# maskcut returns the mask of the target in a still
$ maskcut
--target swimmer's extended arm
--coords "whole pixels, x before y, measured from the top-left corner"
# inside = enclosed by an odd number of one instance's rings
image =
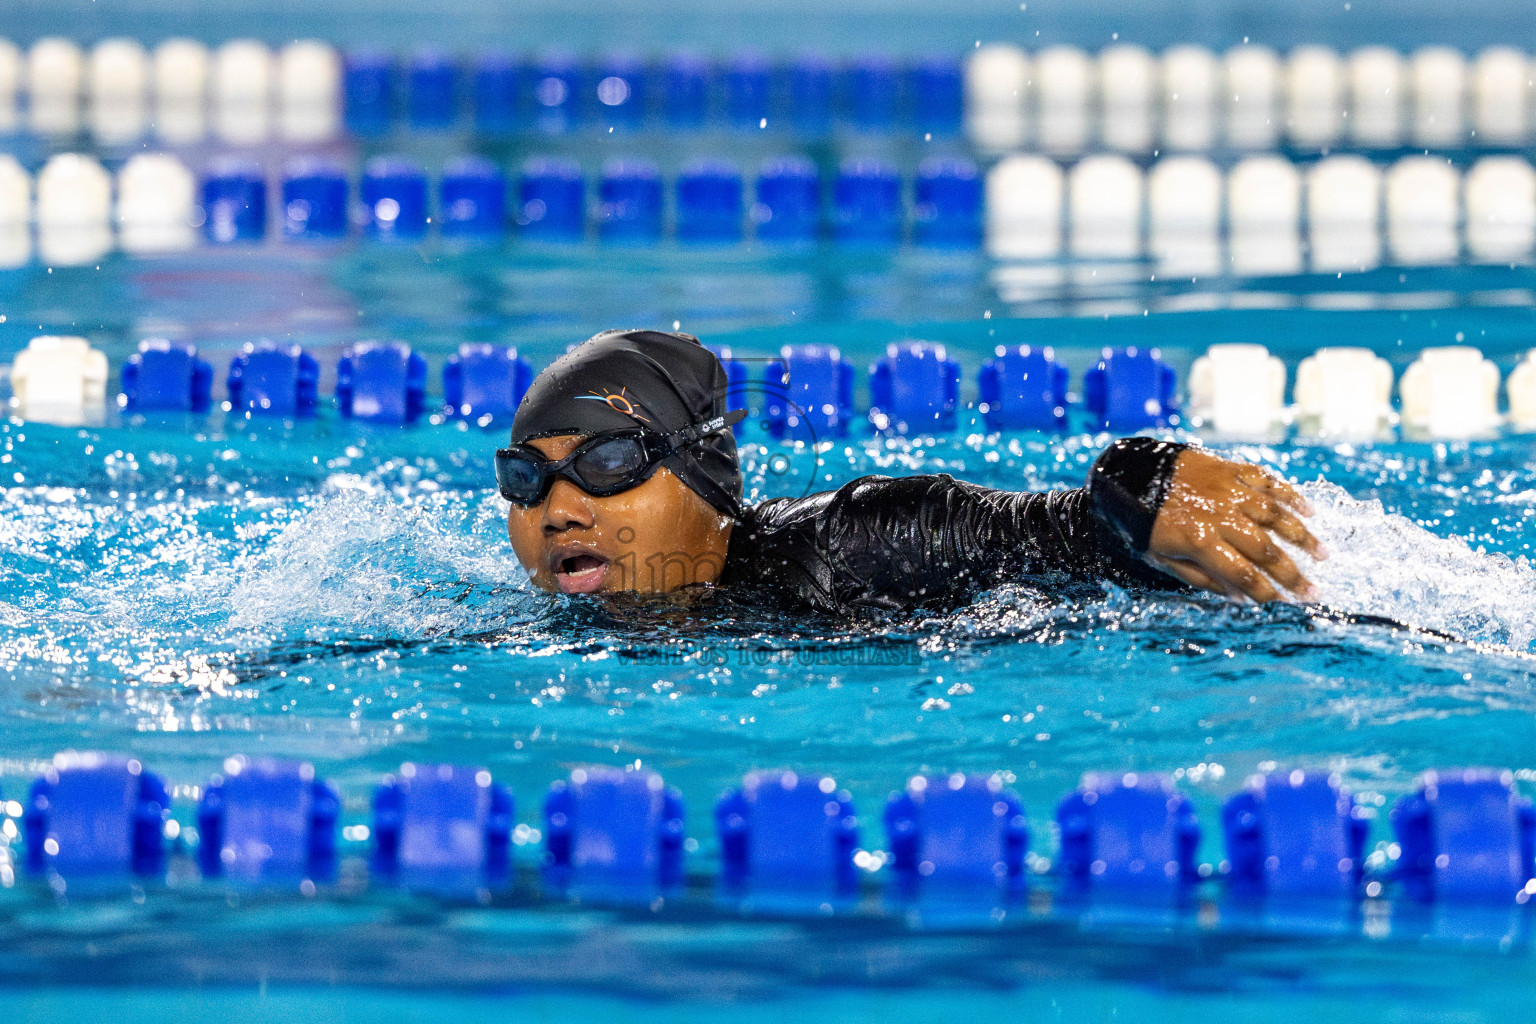
[[[889,479],[871,476],[837,491],[825,513],[827,549],[845,556],[832,581],[840,604],[946,604],[978,590],[1012,580],[1056,576],[1165,587],[1177,584],[1168,575],[1149,565],[1145,557],[1160,511],[1170,492],[1185,446],[1143,438],[1116,441],[1094,464],[1084,489],[1036,493],[1003,491],[956,480],[946,475]]]
[[[858,479],[838,490],[795,501],[777,500],[757,507],[731,542],[742,577],[788,590],[819,608],[944,606],[959,603],[978,590],[1023,577],[1065,576],[1155,586],[1175,585],[1171,576],[1198,587],[1264,600],[1275,595],[1264,573],[1297,591],[1306,584],[1282,552],[1264,549],[1270,528],[1306,547],[1314,543],[1295,517],[1299,495],[1257,467],[1242,466],[1184,446],[1141,437],[1116,441],[1094,465],[1085,489],[1041,493],[1006,492],[957,481],[947,475]]]

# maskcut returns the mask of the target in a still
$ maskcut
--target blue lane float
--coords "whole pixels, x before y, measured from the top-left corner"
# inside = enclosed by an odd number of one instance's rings
[[[522,165],[517,222],[524,235],[530,239],[567,242],[580,240],[585,232],[585,180],[579,164],[569,159],[552,157],[532,157]]]
[[[457,118],[458,81],[459,74],[457,59],[444,51],[424,47],[411,55],[408,68],[407,113],[408,120],[413,130],[440,131],[451,128]]]
[[[449,414],[458,418],[480,421],[508,420],[512,417],[523,396],[531,385],[534,375],[528,362],[519,357],[516,348],[462,342],[454,356],[446,361],[442,372],[446,407]]]
[[[915,180],[913,219],[914,240],[918,245],[963,248],[975,248],[982,238],[983,200],[981,176],[975,163],[969,159],[953,157],[930,157],[920,163]]]
[[[231,411],[240,414],[304,417],[315,415],[319,402],[319,365],[316,359],[297,345],[280,346],[269,341],[249,343],[232,359],[226,380]]]
[[[1349,899],[1356,894],[1364,872],[1364,848],[1369,828],[1362,809],[1334,776],[1297,770],[1252,777],[1244,791],[1231,797],[1223,807],[1222,821],[1230,866],[1228,881],[1234,892],[1256,897],[1283,895]]]
[[[894,165],[880,159],[860,158],[844,161],[839,167],[834,187],[833,225],[835,236],[840,243],[858,245],[895,245],[901,241],[903,217],[900,177]]]
[[[835,70],[831,60],[816,54],[801,54],[793,59],[788,68],[789,119],[793,130],[809,136],[821,136],[828,132],[832,124],[834,108]]]
[[[441,230],[445,236],[459,238],[497,238],[505,231],[507,218],[506,201],[508,182],[502,171],[494,162],[482,157],[466,156],[452,159],[445,165],[439,188],[439,205]]]
[[[386,424],[404,424],[415,421],[424,410],[428,368],[425,358],[400,342],[363,342],[349,348],[338,362],[336,392],[338,408],[344,417]]]
[[[428,222],[427,201],[428,190],[426,173],[416,161],[404,156],[379,156],[371,159],[365,164],[359,190],[363,206],[367,213],[367,230],[370,236],[383,240],[418,240],[425,236]]]
[[[963,70],[959,59],[946,55],[927,55],[914,60],[907,73],[913,125],[916,131],[932,136],[950,136],[960,131],[964,110]]]
[[[265,172],[258,162],[242,157],[224,157],[214,159],[205,167],[201,187],[201,194],[204,237],[211,243],[222,244],[259,241],[265,238],[267,227],[267,186]]]
[[[1055,360],[1053,349],[1029,346],[997,347],[993,357],[985,362],[978,374],[979,402],[988,429],[993,431],[1020,430],[1063,431],[1067,428],[1067,402],[1068,370]]]
[[[761,165],[755,187],[755,201],[750,211],[759,241],[803,243],[815,240],[821,229],[822,191],[821,175],[815,164],[807,158],[795,156],[769,158]]]
[[[573,769],[568,780],[554,782],[544,803],[545,846],[544,867],[548,883],[560,890],[663,892],[682,882],[685,834],[685,809],[681,794],[654,772],[594,767]]]
[[[625,53],[613,53],[602,58],[596,70],[596,86],[594,91],[603,123],[617,128],[630,129],[639,126],[645,115],[648,97],[646,67],[638,57]]]
[[[853,58],[845,67],[842,72],[845,106],[850,122],[858,129],[864,131],[886,131],[892,128],[897,118],[898,104],[899,73],[896,61],[883,55],[867,55]]]
[[[957,773],[946,776],[913,776],[903,791],[891,795],[883,815],[897,896],[910,900],[924,895],[943,896],[967,891],[1007,898],[1025,889],[1025,860],[1030,837],[1019,797],[1005,788],[1000,776]]]
[[[962,62],[953,55],[926,55],[908,61],[877,53],[857,55],[839,63],[817,54],[803,53],[785,61],[751,49],[734,51],[717,60],[689,51],[670,52],[654,60],[626,52],[609,52],[590,58],[553,50],[528,57],[494,49],[460,56],[427,47],[407,54],[402,62],[389,52],[363,48],[344,55],[342,92],[345,126],[354,134],[375,138],[394,129],[397,121],[415,132],[442,132],[465,120],[487,137],[506,137],[522,131],[565,132],[587,126],[630,130],[654,124],[673,130],[698,130],[715,118],[743,131],[787,130],[815,137],[841,124],[859,133],[910,133],[928,137],[954,135],[962,122],[964,103]]]
[[[724,77],[725,107],[729,122],[737,128],[751,130],[760,128],[771,112],[772,67],[764,55],[751,51],[743,51],[732,56],[726,66]]]
[[[767,397],[764,409],[764,426],[771,436],[806,441],[846,436],[856,416],[853,400],[854,368],[835,347],[820,345],[784,346],[778,358],[769,362],[764,369],[763,384]]]
[[[165,339],[147,339],[140,341],[137,352],[122,367],[120,405],[128,412],[180,411],[200,413],[210,410],[213,373],[210,363],[198,357],[196,347],[186,343],[173,343]]]
[[[1062,800],[1056,814],[1060,835],[1059,869],[1065,886],[1072,893],[1131,892],[1156,896],[1199,881],[1195,860],[1201,833],[1193,808],[1166,776],[1152,773],[1100,774],[1088,773],[1079,789]]]
[[[165,853],[162,832],[171,805],[164,783],[135,758],[70,752],[56,755],[51,766],[33,783],[26,802],[23,821],[28,869],[35,874],[56,874],[70,879],[129,874],[144,877],[159,875],[164,869]]]
[[[877,434],[908,435],[951,432],[959,425],[961,368],[942,344],[915,340],[892,343],[869,369],[870,406],[862,414],[853,401],[857,371],[835,347],[823,345],[785,346],[775,358],[750,358],[718,347],[734,408],[755,408],[746,393],[760,385],[762,422],[772,438],[805,440],[847,437],[861,421]],[[988,430],[1067,430],[1067,373],[1048,349],[999,346],[978,372],[979,412]],[[399,342],[365,341],[347,349],[337,364],[336,404],[344,417],[402,424],[414,422],[426,408],[427,360]],[[1172,404],[1173,372],[1152,352],[1106,350],[1102,362],[1085,376],[1085,407],[1095,429],[1124,431],[1177,424],[1177,408]],[[318,412],[319,362],[300,348],[264,341],[249,344],[231,360],[227,378],[228,410],[238,414],[308,416]],[[120,407],[127,411],[205,411],[211,407],[211,371],[190,344],[147,338],[121,369]],[[470,420],[510,416],[535,374],[512,350],[467,344],[444,363],[442,384],[445,414]],[[1154,410],[1160,410],[1163,420],[1147,422]]]
[[[321,882],[334,878],[337,860],[337,825],[341,804],[333,788],[315,776],[313,765],[303,762],[235,756],[225,760],[223,773],[212,778],[205,787],[198,809],[199,865],[205,878],[225,877],[249,883],[286,883],[304,879]]]
[[[472,76],[472,99],[475,129],[482,134],[491,137],[507,136],[515,131],[519,123],[519,98],[523,79],[519,62],[510,54],[496,49],[479,53],[474,60]]]
[[[741,174],[736,165],[728,161],[705,158],[692,161],[684,166],[677,179],[676,234],[680,241],[700,243],[731,243],[740,241],[743,235],[743,190]]]
[[[344,121],[350,133],[366,137],[381,135],[389,130],[395,115],[394,56],[386,50],[361,49],[348,52],[343,58],[343,87]]]
[[[1177,379],[1175,371],[1163,361],[1158,350],[1129,347],[1122,349],[1105,349],[1098,363],[1085,373],[1083,401],[1097,429],[1109,431],[1134,431],[1172,426],[1178,424]]]
[[[709,61],[697,54],[689,52],[678,52],[667,56],[661,73],[662,87],[662,103],[665,120],[670,127],[678,129],[693,129],[703,125],[709,114],[709,91],[711,68]]]
[[[511,791],[495,783],[489,771],[476,767],[406,763],[378,787],[373,798],[373,869],[385,878],[407,887],[455,889],[466,886],[496,886],[509,876],[515,804]]]
[[[296,241],[327,241],[345,237],[348,232],[348,204],[349,186],[346,171],[339,163],[324,157],[295,157],[284,164],[282,186],[283,233],[288,239]]]
[[[1424,774],[1417,791],[1398,800],[1391,821],[1402,855],[1371,870],[1363,857],[1371,820],[1333,776],[1299,770],[1253,777],[1223,808],[1226,865],[1210,881],[1221,882],[1235,921],[1352,928],[1349,908],[1392,885],[1433,916],[1403,915],[1409,934],[1417,923],[1443,935],[1504,934],[1505,919],[1536,890],[1531,804],[1514,790],[1512,772],[1456,768]],[[829,777],[812,771],[751,772],[716,804],[720,893],[754,907],[825,913],[860,893],[881,863],[888,867],[886,894],[899,906],[985,908],[1010,906],[1048,861],[1032,860],[1023,807],[999,774],[921,775],[889,797],[884,811],[886,854],[860,849],[860,826],[851,797]],[[541,873],[551,895],[592,895],[645,904],[682,883],[686,833],[683,797],[653,771],[582,767],[551,786],[544,804]],[[1064,908],[1083,898],[1144,908],[1183,896],[1205,877],[1194,861],[1201,831],[1190,803],[1165,775],[1091,773],[1056,808],[1061,847],[1053,873]],[[33,782],[22,813],[28,872],[61,883],[161,876],[167,867],[167,838],[178,837],[165,784],[132,757],[66,751]],[[373,795],[370,852],[376,882],[412,889],[461,892],[510,885],[515,811],[513,795],[481,767],[407,764],[383,780]],[[269,887],[332,880],[338,864],[338,795],[305,763],[235,757],[205,786],[197,808],[199,837],[193,853],[205,878]],[[1276,916],[1251,918],[1254,896]]]
[[[1416,792],[1400,799],[1391,811],[1391,824],[1401,849],[1397,874],[1408,896],[1427,904],[1441,899],[1499,903],[1525,892],[1525,885],[1536,873],[1536,818],[1531,802],[1515,792],[1512,772],[1487,769],[1426,772]]]
[[[580,62],[572,55],[556,52],[542,54],[536,61],[531,72],[536,128],[547,133],[557,133],[575,127],[580,120],[584,78]]]
[[[675,237],[686,242],[740,242],[749,223],[757,240],[770,243],[807,243],[820,237],[825,220],[838,243],[854,246],[893,246],[902,243],[910,223],[912,244],[933,249],[975,250],[982,238],[982,181],[974,161],[957,157],[930,157],[921,162],[911,183],[913,201],[909,212],[904,199],[905,182],[895,166],[881,158],[844,161],[826,197],[818,165],[803,156],[785,155],[764,160],[750,185],[751,207],[743,209],[749,187],[739,167],[730,160],[706,156],[687,162],[670,184],[676,199]],[[352,185],[347,168],[330,158],[309,156],[290,159],[281,170],[281,233],[288,242],[329,241],[349,237],[353,226],[348,205]],[[589,217],[582,166],[566,157],[533,156],[516,173],[517,200],[512,219],[526,239],[568,241],[584,238]],[[373,240],[419,240],[428,236],[431,175],[409,157],[384,155],[366,161],[357,183],[362,234]],[[620,157],[605,162],[600,173],[598,202],[590,212],[600,238],[629,243],[654,243],[665,237],[665,183],[654,161]],[[266,237],[267,185],[261,165],[244,157],[218,158],[205,166],[201,181],[203,234],[211,244],[249,243]],[[445,161],[437,180],[439,229],[445,238],[494,237],[506,230],[507,173],[486,157],[460,156]]]
[[[599,187],[597,224],[599,236],[607,241],[623,243],[642,243],[655,241],[662,236],[663,193],[659,168],[654,161],[639,159],[610,159],[604,163]]]
[[[869,378],[871,405],[868,418],[876,431],[901,435],[954,430],[959,406],[961,370],[958,362],[950,358],[944,346],[925,342],[904,342],[888,344],[886,355],[871,367]]]
[[[715,818],[721,853],[721,886],[732,894],[813,896],[818,902],[827,898],[850,898],[858,892],[858,869],[854,859],[859,841],[859,821],[849,792],[839,789],[832,776],[802,775],[788,770],[748,773],[740,787],[725,794],[716,806]]]

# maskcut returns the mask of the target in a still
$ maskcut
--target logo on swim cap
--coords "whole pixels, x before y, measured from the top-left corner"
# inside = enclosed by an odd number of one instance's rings
[[[612,409],[630,417],[638,422],[649,423],[649,419],[638,412],[636,407],[637,402],[626,395],[627,388],[621,388],[620,393],[610,393],[607,388],[603,388],[603,393],[592,392],[586,395],[574,396],[580,400],[591,400],[604,402]]]

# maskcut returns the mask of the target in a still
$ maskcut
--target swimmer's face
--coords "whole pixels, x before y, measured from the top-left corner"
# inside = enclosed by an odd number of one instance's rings
[[[664,466],[635,488],[604,498],[592,496],[568,480],[556,477],[543,503],[530,507],[511,505],[508,515],[508,532],[516,555],[535,585],[546,591],[566,593],[666,592],[697,583],[714,583],[723,568],[731,523]],[[529,441],[551,461],[565,457],[584,439],[576,434]]]

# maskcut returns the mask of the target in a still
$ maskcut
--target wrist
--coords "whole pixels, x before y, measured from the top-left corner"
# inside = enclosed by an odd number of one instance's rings
[[[1096,460],[1088,475],[1087,492],[1098,517],[1127,549],[1138,555],[1144,554],[1149,546],[1155,521],[1168,494],[1179,458],[1189,445],[1142,437],[1117,440]]]

